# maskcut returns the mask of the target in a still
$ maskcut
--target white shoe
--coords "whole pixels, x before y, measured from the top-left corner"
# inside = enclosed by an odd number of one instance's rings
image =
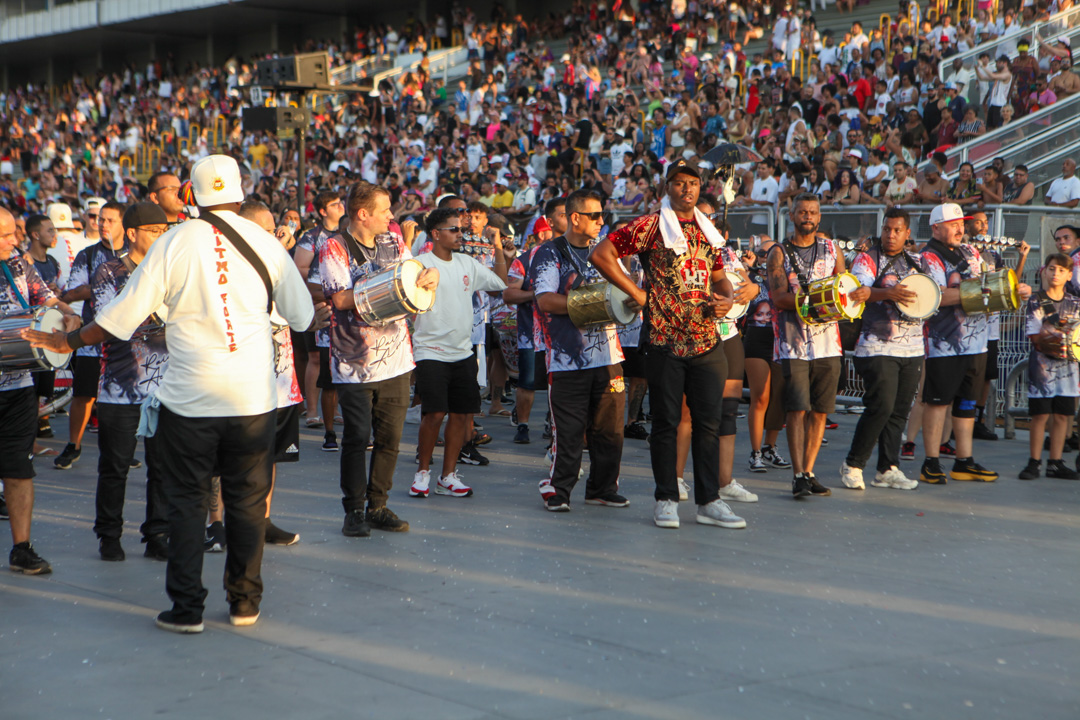
[[[720,498],[698,508],[696,519],[698,523],[717,526],[732,529],[741,529],[746,527],[746,521],[733,513],[730,507]]]
[[[908,478],[897,466],[892,466],[885,472],[876,474],[874,480],[870,483],[874,486],[879,487],[906,490],[913,490],[917,488],[920,483],[916,480]]]
[[[730,484],[724,487],[719,488],[719,494],[722,499],[735,502],[752,503],[758,502],[758,495],[749,491],[736,480],[732,480]]]
[[[843,484],[849,489],[864,490],[865,488],[862,469],[848,466],[846,460],[841,466],[840,471]]]
[[[678,503],[668,500],[657,500],[654,511],[654,522],[658,527],[665,528],[679,528]]]
[[[440,477],[435,488],[435,493],[439,495],[446,495],[456,497],[469,497],[473,495],[473,490],[462,482],[460,477],[456,471],[447,476]]]
[[[421,406],[419,405],[408,407],[405,418],[405,422],[411,424],[419,424],[421,421]]]
[[[430,471],[422,470],[415,473],[413,482],[409,490],[409,495],[413,497],[427,498],[429,494]]]
[[[678,477],[677,479],[679,490],[679,497],[680,501],[686,501],[689,499],[690,487],[686,481],[682,477]]]

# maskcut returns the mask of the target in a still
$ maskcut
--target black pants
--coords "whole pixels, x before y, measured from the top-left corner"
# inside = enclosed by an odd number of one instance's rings
[[[343,506],[346,513],[365,509],[365,503],[373,509],[385,506],[392,484],[406,412],[410,401],[410,373],[405,373],[396,377],[372,383],[343,383],[337,385],[344,423],[341,454],[340,481],[343,497]],[[367,446],[374,430],[374,446],[369,466],[367,458]]]
[[[264,543],[266,500],[270,487],[276,411],[252,416],[222,417],[185,417],[172,412],[162,405],[157,433],[169,522],[169,558],[167,568],[166,587],[179,620],[184,622],[201,620],[207,593],[202,583],[206,515],[212,476],[216,470],[220,473],[227,546],[224,580],[228,603],[244,603],[250,610],[257,611],[262,595],[261,564]]]
[[[568,500],[577,481],[583,453],[583,441],[587,439],[590,457],[590,471],[586,484],[586,497],[599,497],[617,491],[623,444],[623,419],[625,412],[625,396],[621,366],[617,364],[583,370],[554,372],[550,374],[549,399],[554,437],[552,451],[554,457],[551,484],[561,499]]]
[[[684,393],[692,422],[691,451],[693,461],[695,504],[705,505],[719,497],[719,435],[723,389],[727,376],[726,357],[721,343],[708,352],[691,358],[678,357],[664,350],[650,348],[646,357],[646,365],[651,409],[653,417],[650,445],[651,464],[656,485],[654,499],[678,501],[679,495],[676,472],[677,450],[676,439]]]
[[[98,474],[94,531],[99,538],[120,538],[123,530],[123,513],[128,475],[138,442],[136,435],[140,416],[140,405],[97,403],[99,426],[98,445],[99,449]],[[147,477],[145,520],[139,530],[144,538],[168,533],[167,503],[164,495],[158,437],[144,439],[145,464]]]
[[[846,462],[850,467],[865,468],[876,442],[878,448],[877,470],[882,472],[899,463],[899,453],[902,436],[920,380],[924,357],[907,358],[884,356],[853,358],[854,365],[864,382],[865,391],[863,402],[865,409],[857,424]]]

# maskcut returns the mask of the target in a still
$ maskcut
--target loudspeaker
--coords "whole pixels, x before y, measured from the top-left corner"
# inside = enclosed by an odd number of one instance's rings
[[[262,131],[277,132],[281,130],[289,130],[302,129],[307,126],[308,120],[303,108],[289,107],[258,107],[244,108],[242,114],[242,125],[244,131]]]
[[[259,61],[257,65],[257,84],[264,87],[287,87],[308,88],[329,85],[329,62],[327,53],[310,53]]]

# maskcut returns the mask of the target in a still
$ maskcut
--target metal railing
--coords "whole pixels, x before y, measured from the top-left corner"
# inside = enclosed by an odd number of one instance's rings
[[[1056,127],[1080,115],[1080,93],[1064,99],[1001,127],[997,128],[964,143],[956,145],[946,151],[947,161],[946,172],[954,172],[963,161],[975,163],[1001,155],[1010,147],[1033,137],[1054,131]],[[928,160],[919,165],[920,171],[928,166],[930,161]]]
[[[1044,22],[1025,28],[1020,32],[1001,37],[989,42],[979,44],[972,48],[949,58],[949,62],[941,62],[939,69],[939,77],[945,83],[954,78],[957,71],[954,65],[957,60],[961,61],[963,67],[971,70],[979,55],[987,52],[993,59],[1003,54],[1008,55],[1011,59],[1018,56],[1017,43],[1024,39],[1032,43],[1031,54],[1035,54],[1034,40],[1051,41],[1063,35],[1071,39],[1080,34],[1080,5],[1056,14]]]

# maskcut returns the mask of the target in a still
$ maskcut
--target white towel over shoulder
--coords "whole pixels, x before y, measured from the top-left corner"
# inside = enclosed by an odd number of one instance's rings
[[[681,228],[679,219],[671,207],[670,200],[666,195],[661,201],[660,218],[660,229],[665,247],[681,255],[688,251],[688,242]],[[694,212],[695,221],[712,247],[718,249],[726,244],[724,239],[709,218],[695,207]]]

